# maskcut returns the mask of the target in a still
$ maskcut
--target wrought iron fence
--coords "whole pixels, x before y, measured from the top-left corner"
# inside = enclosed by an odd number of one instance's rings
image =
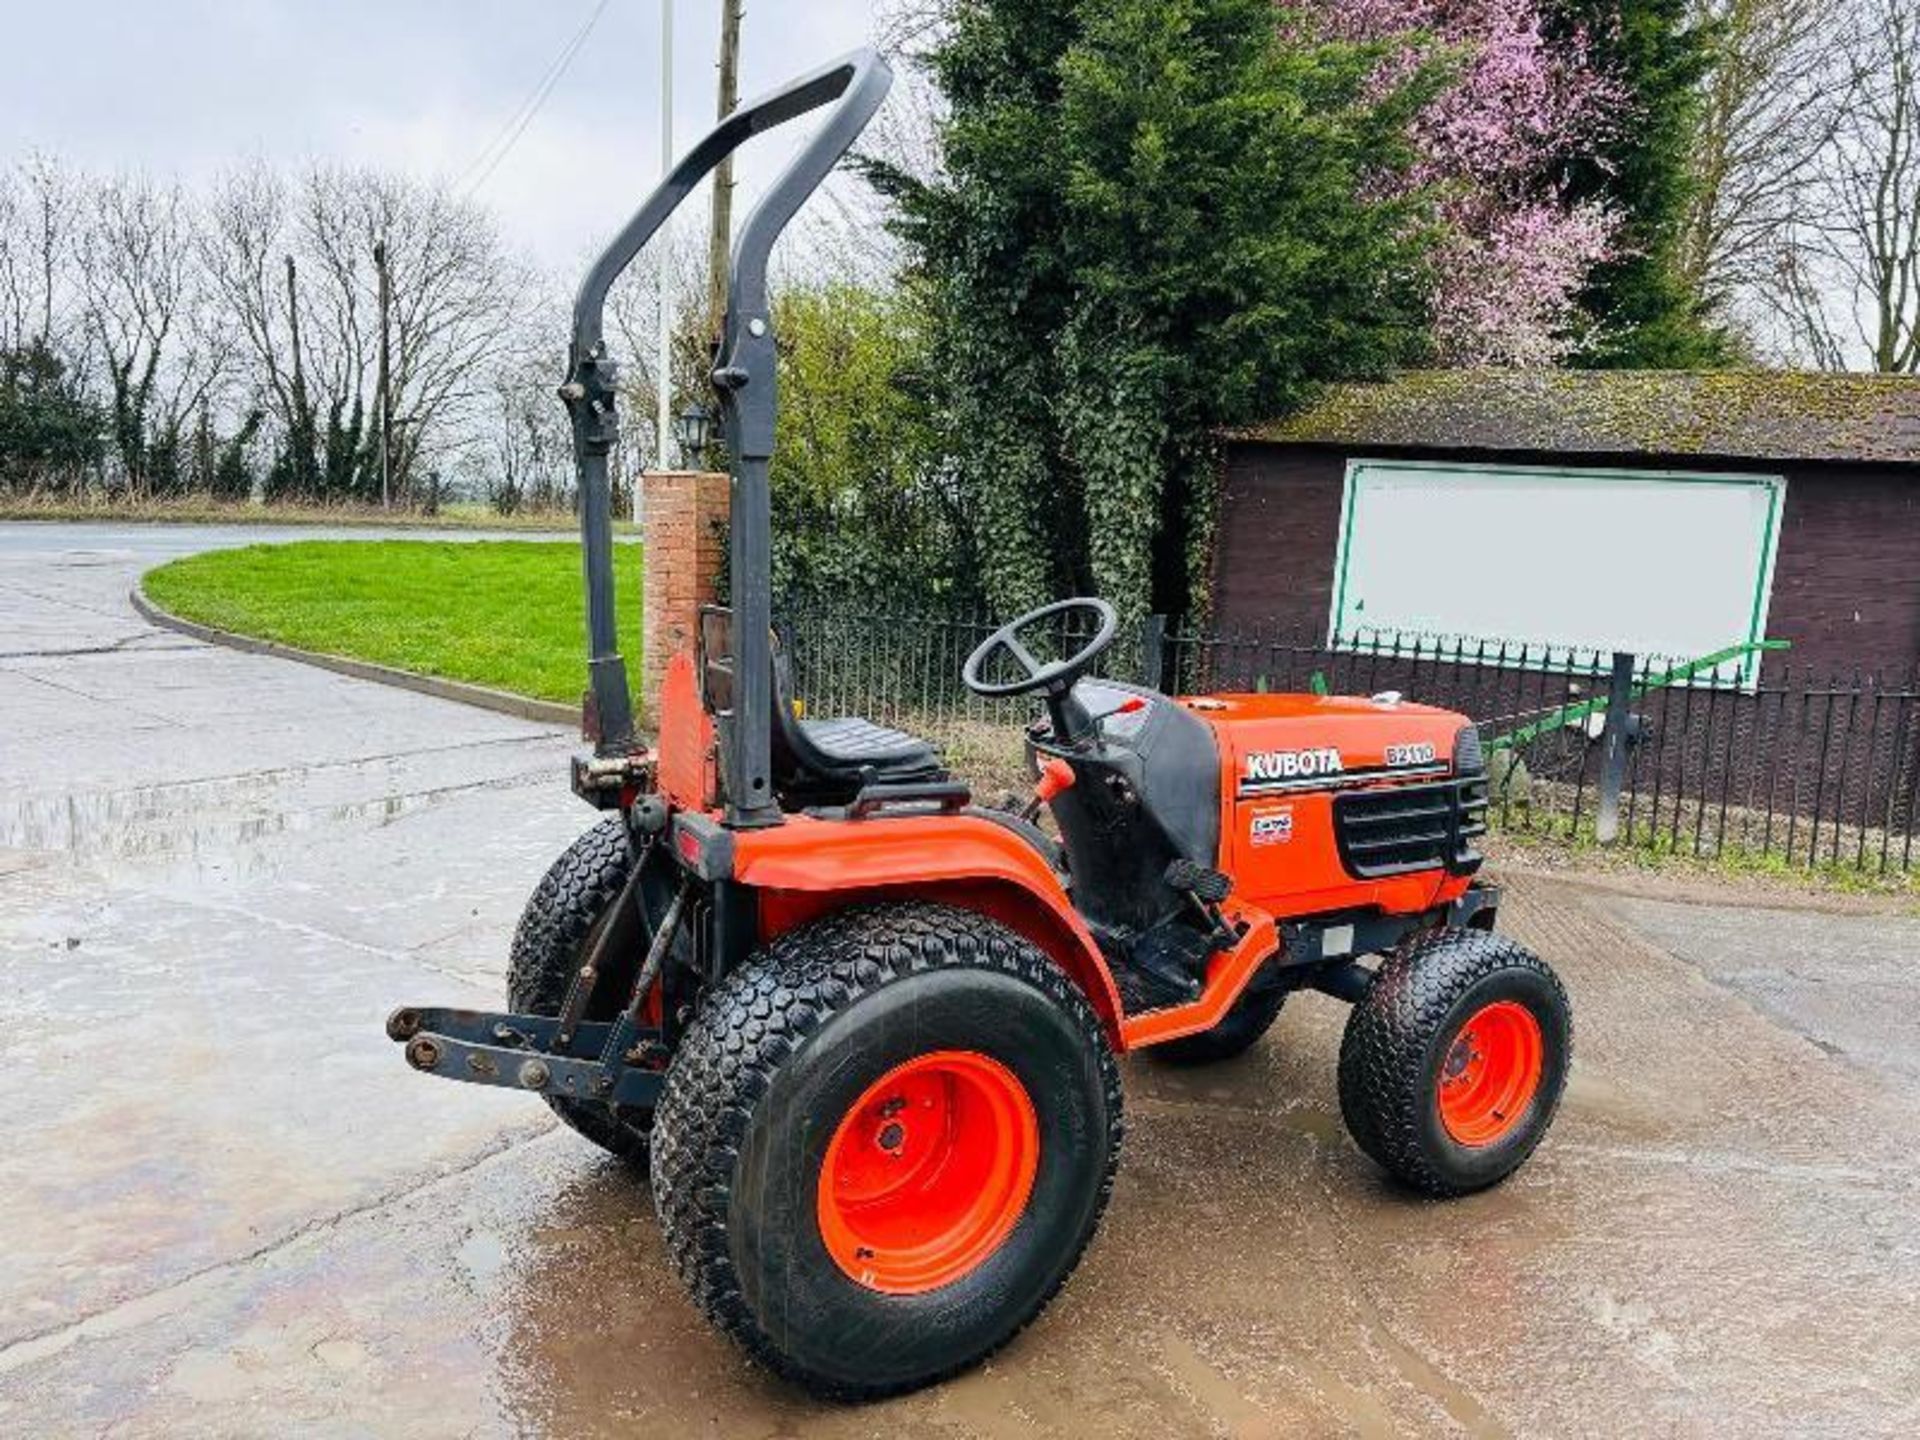
[[[1774,654],[1748,679],[1723,666],[1679,679],[1668,657],[1633,656],[1633,693],[1620,721],[1625,751],[1617,840],[1655,852],[1747,858],[1803,867],[1840,866],[1881,875],[1910,869],[1920,805],[1920,676],[1819,673]],[[1552,654],[1512,641],[1379,634],[1334,648],[1321,636],[1272,631],[1209,631],[1150,618],[1124,631],[1103,662],[1103,673],[1177,692],[1300,691],[1370,695],[1390,690],[1473,717],[1489,744],[1495,826],[1512,832],[1582,842],[1594,839],[1612,653],[1596,650]],[[861,714],[932,738],[977,786],[1019,788],[1026,776],[1022,728],[1037,712],[1033,700],[982,700],[960,684],[961,662],[998,622],[981,612],[935,614],[812,604],[780,617],[800,696],[813,714]],[[1087,636],[1071,630],[1054,637],[1061,649]]]

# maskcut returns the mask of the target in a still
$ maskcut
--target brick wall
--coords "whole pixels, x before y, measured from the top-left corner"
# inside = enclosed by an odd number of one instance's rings
[[[1228,449],[1215,547],[1214,618],[1220,629],[1263,627],[1291,632],[1324,632],[1330,605],[1347,453],[1338,450],[1261,444],[1236,444]]]
[[[696,472],[650,472],[643,477],[644,517],[643,654],[640,672],[642,714],[650,720],[656,712],[660,686],[672,655],[695,644],[698,607],[716,600],[716,583],[724,567],[725,530],[729,503],[729,477],[723,474]]]
[[[1854,669],[1883,674],[1909,671],[1920,658],[1920,475],[1911,467],[1805,467],[1787,469],[1788,489],[1768,624],[1768,635],[1794,642],[1788,663],[1838,671]]]

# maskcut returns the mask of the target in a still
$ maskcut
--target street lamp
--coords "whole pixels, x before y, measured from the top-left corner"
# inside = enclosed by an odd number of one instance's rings
[[[673,434],[684,464],[699,465],[708,445],[711,431],[711,417],[703,406],[695,401],[689,403],[673,421]]]

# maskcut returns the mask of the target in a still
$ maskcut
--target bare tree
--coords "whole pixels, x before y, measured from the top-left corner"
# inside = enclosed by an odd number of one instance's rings
[[[317,167],[291,185],[257,164],[225,178],[214,199],[208,245],[210,265],[258,370],[260,394],[275,416],[282,456],[280,482],[299,492],[366,497],[378,492],[374,380],[381,340],[374,246],[386,245],[391,287],[389,314],[394,433],[391,452],[395,494],[404,497],[427,463],[444,463],[476,439],[473,421],[485,410],[497,361],[532,291],[529,268],[509,253],[490,214],[446,189],[364,169]]]
[[[639,465],[665,453],[655,437],[658,387],[662,382],[656,360],[661,267],[665,267],[674,321],[669,350],[670,375],[666,376],[670,410],[676,415],[686,403],[712,394],[704,379],[711,369],[713,336],[707,326],[707,254],[704,243],[685,226],[656,239],[614,287],[608,300],[607,325],[620,367],[623,406],[622,439],[613,466],[617,479],[630,484]]]
[[[461,443],[463,417],[486,393],[489,373],[519,312],[530,302],[531,278],[527,267],[510,257],[489,214],[444,190],[365,170],[324,169],[309,174],[301,198],[301,232],[324,280],[320,301],[335,394],[363,393],[380,343],[373,251],[376,242],[387,245],[391,277],[392,387],[396,433],[392,443],[397,491],[404,492],[424,452],[443,452]]]
[[[52,155],[32,154],[0,176],[0,349],[15,349],[37,340],[71,356],[81,340],[70,328],[73,294],[67,280],[78,208],[75,182],[65,166]]]
[[[1691,149],[1694,190],[1681,240],[1679,260],[1689,285],[1724,302],[1737,302],[1770,274],[1787,230],[1798,220],[1808,186],[1844,115],[1835,81],[1843,15],[1833,8],[1795,0],[1695,0],[1693,21],[1719,35],[1718,59],[1705,84],[1699,120]]]
[[[113,422],[113,450],[122,483],[136,496],[208,482],[209,475],[192,476],[194,457],[188,430],[195,426],[202,452],[214,441],[209,401],[227,373],[236,346],[230,330],[214,312],[200,261],[193,204],[177,185],[138,176],[120,176],[86,186],[85,219],[76,241],[77,274],[88,337],[106,385]]]
[[[555,400],[553,377],[564,369],[564,354],[557,345],[545,350],[529,347],[504,358],[493,370],[489,396],[491,411],[484,419],[488,444],[475,457],[483,491],[496,510],[507,515],[521,508],[547,510],[560,507],[572,493],[573,477],[570,431],[561,407]]]
[[[1773,260],[1765,292],[1775,314],[1784,352],[1795,360],[1828,368],[1863,368],[1890,373],[1920,373],[1920,0],[1855,0],[1839,49],[1838,122],[1815,165]]]
[[[1920,373],[1920,4],[1914,0],[1871,0],[1864,44],[1853,63],[1835,187],[1843,205],[1835,250],[1843,273],[1866,302],[1861,334],[1870,348],[1873,368],[1883,372]]]
[[[928,66],[927,55],[948,30],[957,0],[885,0],[876,7],[873,40],[894,66],[897,81],[861,141],[858,156],[910,177],[932,181],[942,172],[943,156],[940,127],[945,115],[945,99]],[[805,284],[834,280],[884,286],[897,271],[903,254],[897,238],[886,226],[887,206],[863,177],[841,170],[799,218],[781,252],[776,277],[781,282]]]
[[[884,0],[877,8],[874,41],[890,58],[918,61],[945,36],[954,12],[958,7],[958,0]]]
[[[298,271],[289,246],[290,187],[259,160],[224,177],[215,188],[202,235],[203,261],[227,318],[253,365],[247,396],[273,417],[273,441],[280,455],[280,486],[304,493],[317,493],[320,488],[313,465],[314,409],[307,385],[298,307]]]

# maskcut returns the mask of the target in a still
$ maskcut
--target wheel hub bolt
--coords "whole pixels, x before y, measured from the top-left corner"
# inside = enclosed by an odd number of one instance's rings
[[[1450,1049],[1443,1065],[1443,1075],[1446,1081],[1459,1080],[1471,1064],[1482,1057],[1473,1047],[1473,1037],[1469,1034],[1461,1037]]]
[[[882,1149],[890,1153],[897,1153],[903,1144],[905,1137],[905,1127],[896,1121],[890,1121],[881,1130],[878,1137],[878,1143]]]

